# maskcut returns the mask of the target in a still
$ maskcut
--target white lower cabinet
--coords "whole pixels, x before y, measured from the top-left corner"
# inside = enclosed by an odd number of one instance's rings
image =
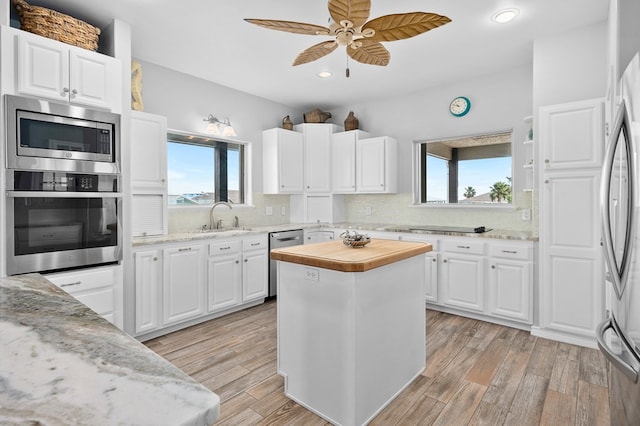
[[[135,287],[135,334],[146,338],[158,335],[164,330],[173,330],[209,318],[214,314],[241,307],[246,304],[258,302],[267,296],[268,286],[268,244],[267,233],[244,238],[204,240],[187,244],[168,243],[155,246],[141,247],[134,249]]]
[[[242,269],[241,240],[216,243],[209,244],[208,274],[208,312],[215,312],[240,304],[242,297],[241,291],[242,283]]]
[[[243,240],[243,245],[242,292],[242,301],[246,302],[266,297],[268,292],[269,259],[268,250],[268,240],[266,235],[256,238]]]
[[[166,326],[202,315],[205,311],[205,296],[206,290],[204,245],[190,245],[165,249],[163,251],[163,307],[162,324]]]
[[[70,294],[107,320],[121,329],[123,328],[123,278],[122,265],[110,265],[48,274],[44,275],[47,279]]]
[[[445,252],[442,256],[441,266],[440,264],[442,295],[442,304],[473,311],[484,312],[484,257],[458,253],[449,253]]]
[[[425,292],[425,299],[427,302],[436,303],[438,302],[438,254],[434,251],[424,254],[425,262],[425,286],[424,284]]]
[[[497,244],[491,247],[491,256],[489,260],[489,313],[494,315],[531,324],[533,308],[533,272],[532,249],[529,244],[516,245],[514,243],[509,245]]]

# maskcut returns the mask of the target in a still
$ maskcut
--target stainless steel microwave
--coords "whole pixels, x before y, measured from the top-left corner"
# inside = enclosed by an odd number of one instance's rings
[[[120,115],[106,111],[95,110],[73,105],[53,102],[37,99],[5,95],[7,155],[7,169],[48,170],[93,173],[120,173],[119,149]]]

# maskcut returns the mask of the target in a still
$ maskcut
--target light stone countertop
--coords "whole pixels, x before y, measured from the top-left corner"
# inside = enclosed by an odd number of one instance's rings
[[[28,424],[61,425],[80,424],[103,425],[129,424],[142,425],[211,425],[219,416],[220,398],[216,395],[155,353],[102,318],[64,291],[37,274],[0,278],[0,424]]]
[[[227,229],[219,231],[204,231],[178,232],[160,236],[139,237],[133,238],[132,247],[160,244],[205,240],[243,236],[249,236],[257,234],[297,229],[308,229],[323,228],[352,229],[360,231],[371,231],[395,233],[405,233],[454,236],[464,237],[530,241],[538,241],[538,237],[534,236],[529,232],[493,229],[483,233],[474,233],[473,228],[469,228],[462,232],[458,227],[418,225],[404,225],[361,223],[338,223],[334,224],[322,223],[294,223],[288,224],[266,226],[246,227],[235,229]]]

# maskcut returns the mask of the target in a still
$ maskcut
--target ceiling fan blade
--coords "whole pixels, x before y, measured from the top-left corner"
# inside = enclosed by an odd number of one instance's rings
[[[337,23],[339,23],[343,20],[348,20],[352,22],[355,28],[357,28],[363,25],[369,17],[371,2],[370,0],[329,0],[328,7],[331,18]]]
[[[448,17],[432,13],[417,12],[409,13],[386,15],[372,20],[363,25],[363,29],[374,29],[375,33],[371,40],[382,41],[394,41],[409,38],[423,33],[451,22]]]
[[[300,53],[296,58],[293,64],[295,66],[314,61],[318,59],[327,55],[332,52],[337,48],[338,44],[333,40],[331,41],[327,41],[314,45]]]
[[[290,21],[258,19],[253,19],[245,18],[244,20],[250,23],[269,29],[287,32],[310,35],[329,35],[329,28],[317,25]]]
[[[368,39],[366,40],[361,40],[362,45],[355,49],[347,46],[347,52],[350,57],[356,61],[366,64],[382,66],[388,65],[390,58],[390,54],[386,48],[379,42]]]

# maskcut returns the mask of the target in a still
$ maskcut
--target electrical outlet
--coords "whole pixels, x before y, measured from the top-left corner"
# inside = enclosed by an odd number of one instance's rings
[[[270,216],[273,215],[273,207],[269,206],[265,207],[265,214],[266,216]]]
[[[521,210],[521,219],[524,221],[530,221],[531,219],[531,210],[527,208]]]
[[[370,216],[372,213],[372,208],[370,206],[366,206],[364,212],[366,216]]]
[[[319,281],[319,270],[314,268],[305,268],[305,278],[306,280],[315,281]]]

